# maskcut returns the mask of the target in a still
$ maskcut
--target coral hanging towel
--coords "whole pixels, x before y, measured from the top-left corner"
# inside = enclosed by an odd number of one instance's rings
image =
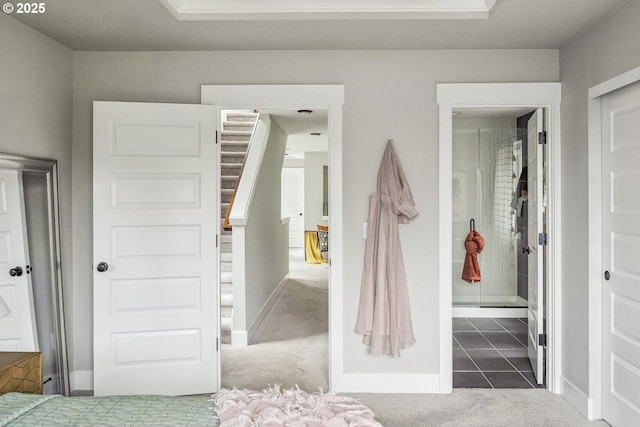
[[[483,249],[485,245],[484,238],[476,231],[470,231],[467,236],[464,243],[466,253],[462,275],[462,279],[470,283],[482,280],[481,279],[481,274],[478,259],[478,255]]]

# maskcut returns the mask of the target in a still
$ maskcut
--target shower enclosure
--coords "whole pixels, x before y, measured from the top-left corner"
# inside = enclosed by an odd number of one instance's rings
[[[453,216],[452,220],[453,242],[453,293],[452,298],[454,307],[527,307],[527,259],[523,247],[527,247],[527,195],[526,160],[527,146],[526,123],[529,115],[523,112],[505,117],[498,112],[489,113],[465,112],[453,117],[453,165],[452,200]],[[485,246],[478,256],[478,263],[481,276],[480,280],[469,282],[461,278],[466,254],[464,242],[471,229],[472,224],[484,239]]]

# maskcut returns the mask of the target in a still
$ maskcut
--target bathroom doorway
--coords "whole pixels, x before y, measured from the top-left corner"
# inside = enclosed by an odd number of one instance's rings
[[[539,300],[543,301],[544,293],[538,298],[538,289],[544,289],[544,272],[538,273],[538,255],[545,247],[529,240],[529,227],[536,234],[544,235],[545,185],[535,185],[545,182],[544,109],[522,107],[470,109],[458,108],[453,110],[452,181],[452,251],[453,263],[452,286],[453,320],[453,387],[506,388],[532,388],[544,383],[544,350],[539,361],[537,333],[544,336],[544,310],[538,310]],[[539,314],[543,317],[542,330],[529,323],[537,323]],[[530,201],[528,187],[533,186]]]
[[[441,291],[449,294],[442,298],[442,343],[451,338],[450,354],[443,347],[442,356],[451,360],[451,387],[545,387],[552,391],[557,390],[558,374],[554,369],[559,328],[555,328],[558,274],[555,258],[560,245],[558,228],[560,208],[559,197],[559,85],[554,83],[516,84],[438,84],[438,101],[440,105],[440,154],[441,180],[440,214],[444,218],[440,236],[441,260]],[[447,372],[449,360],[442,361],[443,373]],[[474,377],[477,381],[463,381],[465,377]]]

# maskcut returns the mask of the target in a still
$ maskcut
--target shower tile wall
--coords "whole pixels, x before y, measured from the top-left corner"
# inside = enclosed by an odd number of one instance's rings
[[[485,118],[453,118],[453,181],[452,206],[453,210],[452,229],[453,238],[452,293],[454,305],[463,306],[511,305],[518,292],[517,252],[520,248],[514,237],[516,225],[511,207],[513,192],[517,179],[514,175],[514,145],[517,133],[517,124],[515,118],[505,117]],[[470,284],[460,279],[465,256],[464,239],[469,231],[470,218],[475,218],[476,228],[485,239],[485,247],[479,259],[483,281]]]
[[[511,227],[512,219],[512,212],[511,205],[513,194],[513,189],[517,180],[513,175],[513,141],[511,140],[497,142],[497,148],[494,191],[494,215],[493,220],[497,238],[500,242],[495,242],[506,247],[510,246],[512,239],[512,231]]]

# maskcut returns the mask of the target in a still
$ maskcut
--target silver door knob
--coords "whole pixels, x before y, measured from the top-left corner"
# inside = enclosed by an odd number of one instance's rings
[[[16,267],[11,269],[10,269],[9,273],[11,277],[20,276],[23,274],[23,269],[20,267]]]
[[[107,263],[105,262],[100,262],[97,266],[97,271],[99,272],[103,272],[107,271],[109,267]]]

